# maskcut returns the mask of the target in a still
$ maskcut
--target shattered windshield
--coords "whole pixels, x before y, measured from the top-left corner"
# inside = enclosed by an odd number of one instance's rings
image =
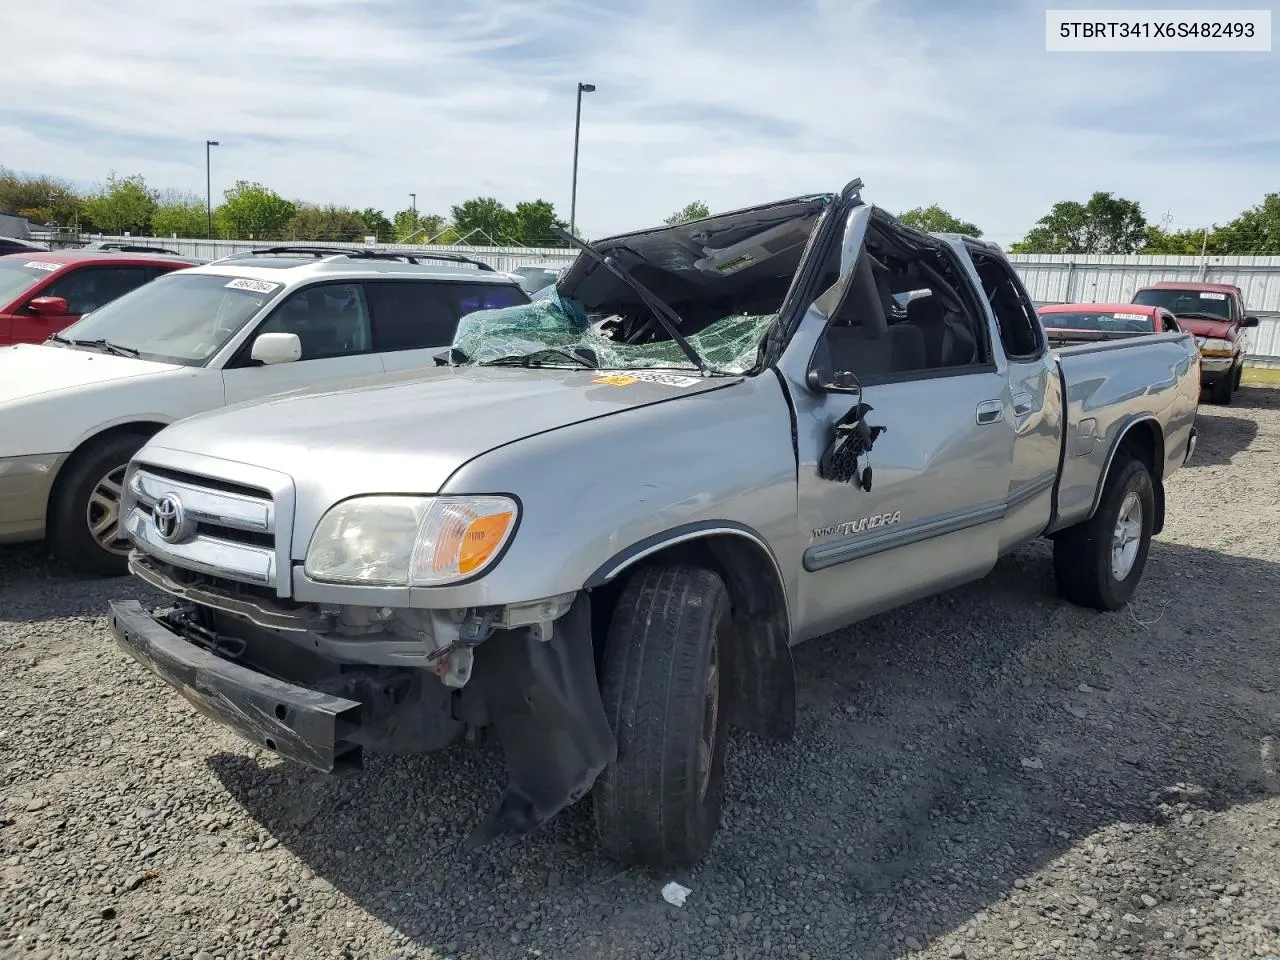
[[[579,305],[550,288],[544,298],[530,304],[473,313],[461,319],[453,343],[453,355],[457,363],[483,365],[509,358],[529,357],[539,366],[591,366],[608,369],[663,368],[696,369],[673,340],[630,344],[614,338],[615,317],[590,317]],[[712,372],[729,375],[744,373],[755,366],[761,340],[778,315],[774,314],[729,316],[713,322],[687,340]],[[575,362],[574,355],[588,362]]]
[[[592,248],[671,311],[675,328],[712,374],[739,375],[758,366],[761,345],[777,319],[805,245],[828,198],[807,197],[712,217],[708,219],[594,242]],[[468,365],[512,364],[565,367],[698,369],[655,315],[653,304],[596,258],[585,254],[533,303],[470,314],[460,320],[449,355],[453,363]]]

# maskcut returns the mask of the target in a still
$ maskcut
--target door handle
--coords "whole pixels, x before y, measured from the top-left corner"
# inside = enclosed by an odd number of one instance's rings
[[[1000,422],[1003,418],[1004,406],[1002,400],[994,399],[977,404],[975,420],[978,425],[985,425]]]
[[[1015,416],[1022,416],[1028,414],[1034,409],[1035,401],[1034,397],[1028,393],[1022,393],[1013,397],[1013,411]]]

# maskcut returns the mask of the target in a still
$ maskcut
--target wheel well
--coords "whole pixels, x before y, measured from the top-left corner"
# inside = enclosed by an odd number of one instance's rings
[[[794,677],[790,654],[790,624],[787,597],[776,563],[763,545],[746,536],[727,533],[711,533],[657,550],[618,572],[611,580],[590,590],[593,637],[599,664],[614,607],[623,589],[636,572],[647,567],[689,563],[714,570],[724,582],[729,593],[733,618],[734,648],[731,654],[732,700],[729,713],[735,724],[768,739],[786,739],[794,729]]]
[[[164,428],[166,424],[147,421],[120,424],[101,431],[82,441],[70,454],[59,469],[50,490],[46,508],[46,526],[50,525],[53,514],[53,507],[60,495],[62,487],[69,472],[68,467],[74,464],[78,459],[103,441],[120,435],[133,434],[149,438]]]
[[[1130,426],[1121,439],[1117,453],[1127,454],[1147,466],[1153,481],[1156,511],[1153,520],[1152,534],[1157,535],[1162,531],[1165,518],[1165,501],[1162,478],[1165,463],[1163,433],[1158,424],[1150,420],[1142,420]],[[1119,457],[1112,459],[1113,465]]]

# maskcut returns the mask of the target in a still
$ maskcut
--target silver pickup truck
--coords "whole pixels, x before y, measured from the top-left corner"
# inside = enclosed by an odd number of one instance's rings
[[[807,196],[596,242],[533,304],[470,315],[437,366],[341,390],[294,395],[195,416],[160,431],[130,462],[121,519],[134,573],[172,598],[160,607],[112,603],[115,639],[204,712],[262,748],[326,772],[358,768],[363,750],[410,754],[443,748],[477,730],[501,742],[510,784],[470,839],[530,830],[591,792],[599,843],[620,861],[686,865],[706,855],[720,820],[728,724],[778,739],[794,732],[793,644],[988,574],[999,556],[1039,536],[1052,538],[1057,585],[1066,600],[1104,610],[1123,608],[1139,584],[1151,539],[1164,525],[1164,481],[1193,454],[1198,386],[1193,338],[1177,332],[1053,351],[1024,288],[997,247],[967,237],[918,233],[863,200],[858,180],[838,194]]]

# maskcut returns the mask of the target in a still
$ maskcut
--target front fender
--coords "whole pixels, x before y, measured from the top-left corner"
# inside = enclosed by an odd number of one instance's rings
[[[729,382],[724,388],[647,406],[530,437],[482,455],[459,469],[446,483],[441,493],[509,492],[518,495],[522,505],[519,529],[505,554],[492,571],[469,585],[412,590],[412,606],[461,607],[521,602],[579,590],[646,546],[662,545],[674,534],[715,527],[748,531],[768,549],[782,571],[796,571],[802,545],[796,520],[796,466],[787,401],[775,376],[766,375]],[[794,572],[783,580],[789,597],[794,595]]]

